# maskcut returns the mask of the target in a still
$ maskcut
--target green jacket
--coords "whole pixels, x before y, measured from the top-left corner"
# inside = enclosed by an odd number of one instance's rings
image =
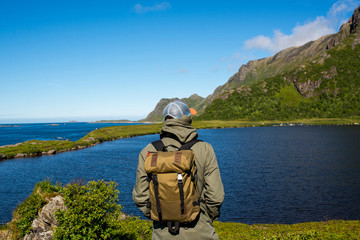
[[[197,188],[201,197],[205,202],[200,205],[201,212],[198,220],[194,222],[191,226],[181,227],[178,235],[171,235],[168,230],[167,225],[159,222],[153,222],[153,239],[219,239],[211,222],[220,216],[220,208],[224,198],[224,190],[216,157],[213,148],[209,143],[203,142],[198,142],[192,148],[196,157],[195,162],[197,169]],[[168,151],[176,151],[181,145],[179,141],[183,144],[192,140],[198,136],[196,129],[191,126],[191,118],[186,115],[179,119],[170,119],[165,122],[162,128],[160,136]],[[149,198],[149,186],[147,180],[147,175],[144,168],[144,163],[147,153],[155,150],[151,143],[140,152],[135,186],[133,190],[133,200],[146,217],[150,218],[150,209],[146,207],[146,202]]]

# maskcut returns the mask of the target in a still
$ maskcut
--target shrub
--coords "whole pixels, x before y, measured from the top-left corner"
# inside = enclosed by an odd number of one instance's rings
[[[121,206],[117,204],[119,191],[116,188],[116,182],[92,181],[84,186],[77,184],[67,185],[63,190],[64,200],[67,210],[62,211],[58,210],[56,214],[59,226],[55,230],[54,239],[109,239],[117,224],[121,216]]]

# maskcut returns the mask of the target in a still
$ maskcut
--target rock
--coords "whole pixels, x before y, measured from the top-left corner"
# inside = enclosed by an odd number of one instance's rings
[[[356,33],[358,30],[358,26],[360,23],[360,5],[354,12],[351,18],[349,19],[348,23],[350,23],[350,29],[351,33]]]
[[[50,150],[46,152],[42,152],[42,155],[49,155],[56,154],[56,150],[52,150],[54,149]]]
[[[57,221],[55,216],[55,212],[59,209],[61,210],[65,210],[65,207],[63,198],[59,195],[55,197],[54,197],[49,200],[49,203],[44,206],[39,214],[40,219],[51,226],[52,227],[58,226],[57,225]]]
[[[23,153],[19,153],[17,154],[16,154],[15,158],[18,158],[27,157],[27,154]]]
[[[87,142],[93,141],[91,142],[95,141],[95,138],[91,137],[90,137],[86,139],[83,140]]]
[[[50,150],[46,153],[50,155],[52,154],[56,154],[56,150],[52,150],[54,149]]]
[[[3,240],[11,240],[13,239],[12,236],[11,232],[8,230],[0,230],[0,239]]]
[[[53,239],[53,229],[58,226],[56,225],[58,224],[57,220],[55,216],[55,212],[59,209],[61,210],[65,210],[66,208],[65,207],[63,198],[59,195],[58,196],[51,198],[49,201],[42,209],[39,213],[37,218],[33,220],[32,225],[32,229],[29,234],[25,235],[24,240],[49,240]]]
[[[302,82],[298,81],[299,82],[294,82],[296,88],[301,95],[307,98],[311,97],[314,95],[315,89],[319,88],[322,81],[321,79],[320,79],[316,81],[308,80],[306,82]]]
[[[0,148],[7,148],[19,146],[23,144],[24,143],[17,143],[13,145],[6,145],[0,146]]]

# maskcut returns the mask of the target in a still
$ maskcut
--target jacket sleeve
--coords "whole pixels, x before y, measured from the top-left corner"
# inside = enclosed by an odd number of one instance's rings
[[[204,172],[204,190],[203,188],[204,193],[202,194],[204,197],[206,210],[209,216],[212,220],[216,220],[220,215],[220,208],[224,199],[224,190],[221,178],[217,160],[213,149],[211,145],[207,144],[205,153],[206,159],[205,167]]]
[[[147,152],[148,147],[146,147],[140,152],[136,178],[136,183],[133,190],[133,200],[137,206],[144,214],[147,218],[150,218],[150,210],[146,205],[147,200],[148,202],[149,196],[149,185],[147,179],[147,175],[145,171],[144,165],[145,159]]]

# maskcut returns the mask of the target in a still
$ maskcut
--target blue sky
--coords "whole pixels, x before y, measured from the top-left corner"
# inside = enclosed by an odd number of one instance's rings
[[[68,121],[72,120],[87,121],[106,119],[126,119],[137,120],[145,117],[155,106],[161,98],[186,97],[196,93],[204,98],[213,92],[217,86],[225,84],[229,77],[238,71],[240,66],[251,60],[270,56],[287,47],[298,46],[327,34],[336,32],[342,23],[350,17],[354,9],[360,4],[360,0],[322,1],[313,0],[289,1],[195,1],[180,0],[156,1],[148,0],[88,1],[37,1],[0,0],[0,123]]]

